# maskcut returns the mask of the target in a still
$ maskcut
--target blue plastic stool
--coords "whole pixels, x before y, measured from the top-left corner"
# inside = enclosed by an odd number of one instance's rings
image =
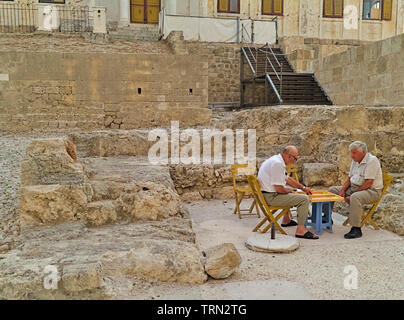
[[[316,202],[312,203],[312,215],[306,219],[305,226],[311,226],[315,227],[316,233],[316,234],[321,235],[323,231],[323,228],[327,228],[330,233],[334,232],[332,230],[332,219],[331,202]],[[324,206],[324,208],[325,213],[324,218],[325,222],[323,224],[322,210]]]

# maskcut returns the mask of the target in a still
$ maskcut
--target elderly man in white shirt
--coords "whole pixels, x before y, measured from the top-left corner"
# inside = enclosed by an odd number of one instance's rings
[[[349,204],[349,219],[352,227],[349,233],[344,235],[345,238],[350,239],[361,237],[362,234],[360,226],[362,214],[362,205],[376,201],[377,201],[381,194],[381,190],[383,189],[383,182],[381,166],[377,157],[369,153],[368,152],[366,144],[360,141],[356,141],[350,144],[349,148],[352,160],[348,179],[346,181],[342,187],[333,187],[329,188],[330,192],[337,194],[345,198],[345,202]]]
[[[311,189],[299,183],[292,178],[287,176],[286,171],[286,165],[291,164],[297,161],[298,151],[295,146],[288,146],[279,154],[275,155],[263,162],[258,173],[258,179],[265,199],[268,205],[277,206],[296,206],[298,221],[297,223],[285,215],[281,225],[285,227],[297,225],[296,233],[295,236],[299,238],[312,239],[318,239],[319,237],[306,229],[304,225],[309,211],[309,198],[307,195],[312,193]],[[294,188],[302,189],[306,194],[300,194],[294,193],[292,189],[286,187],[287,184]]]

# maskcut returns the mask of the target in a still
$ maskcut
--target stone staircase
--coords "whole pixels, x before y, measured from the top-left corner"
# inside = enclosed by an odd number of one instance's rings
[[[132,40],[159,41],[159,34],[158,25],[144,24],[131,24],[130,26],[124,27],[118,27],[116,31],[110,31],[109,34],[110,38],[115,39]]]
[[[312,105],[330,105],[333,103],[317,81],[313,73],[296,73],[281,49],[279,48],[273,48],[272,51],[268,48],[262,48],[258,50],[255,48],[244,48],[248,58],[244,57],[244,63],[248,65],[248,60],[256,72],[254,76],[249,67],[247,70],[248,72],[244,80],[242,80],[243,84],[261,84],[261,89],[266,84],[269,92],[265,99],[265,104]],[[280,104],[279,102],[273,89],[268,81],[267,74],[273,83],[282,100]],[[271,63],[266,60],[268,56]]]

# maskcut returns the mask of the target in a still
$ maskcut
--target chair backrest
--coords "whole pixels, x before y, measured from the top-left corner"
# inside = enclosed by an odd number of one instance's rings
[[[297,166],[294,164],[290,164],[286,166],[286,171],[288,175],[289,176],[291,177],[298,182],[299,182],[299,179],[297,173]]]
[[[392,181],[394,179],[388,173],[384,172],[382,173],[383,181],[383,188],[381,193],[381,197],[379,198],[382,198],[384,194],[385,194],[388,187]]]
[[[261,189],[259,182],[256,176],[254,175],[249,175],[248,178],[248,182],[253,194],[253,196],[256,201],[266,216],[268,211],[269,213],[270,211],[268,204],[267,204],[263,195]]]
[[[243,180],[247,181],[247,175],[254,174],[255,172],[250,172],[254,169],[247,164],[234,164],[230,166],[232,167],[231,168],[232,175],[233,185],[235,189],[237,186],[237,178],[240,179],[240,171],[243,171],[245,178],[241,180]],[[255,171],[255,167],[254,170]]]
[[[382,173],[383,181],[383,188],[381,192],[381,194],[379,198],[376,202],[373,203],[373,210],[375,210],[386,192],[386,191],[388,187],[392,181],[393,178],[388,174],[384,172]]]

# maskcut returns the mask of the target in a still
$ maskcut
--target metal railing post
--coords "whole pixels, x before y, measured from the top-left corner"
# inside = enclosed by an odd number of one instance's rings
[[[282,96],[283,80],[283,63],[281,63],[281,72],[280,87],[280,96]]]

